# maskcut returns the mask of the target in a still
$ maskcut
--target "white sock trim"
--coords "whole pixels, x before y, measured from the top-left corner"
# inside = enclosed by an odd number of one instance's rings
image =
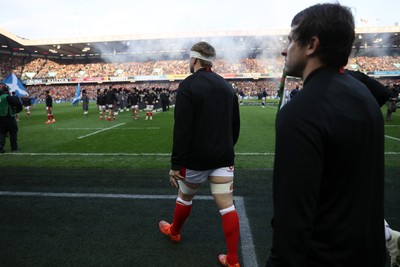
[[[185,205],[185,206],[189,206],[192,205],[192,201],[186,201],[182,199],[179,197],[176,199],[176,202],[179,202]]]
[[[390,256],[395,256],[400,255],[398,243],[399,242],[398,240],[400,237],[400,232],[394,230],[389,228],[390,237],[389,240],[386,241],[386,247],[389,252]]]
[[[390,228],[386,220],[384,220],[385,228],[384,226],[385,230],[385,238],[387,242],[390,238],[391,237],[389,231]]]
[[[229,207],[224,209],[220,210],[219,211],[221,215],[224,215],[230,212],[235,211],[235,206],[233,205]]]

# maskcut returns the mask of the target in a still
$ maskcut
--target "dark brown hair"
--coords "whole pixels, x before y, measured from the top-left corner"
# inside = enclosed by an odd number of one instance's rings
[[[309,43],[312,37],[318,37],[321,45],[318,47],[317,54],[326,65],[334,67],[342,67],[346,65],[350,54],[355,37],[355,27],[354,18],[351,12],[350,8],[343,6],[338,3],[334,4],[317,4],[307,8],[297,14],[293,19],[291,25],[294,28],[293,35],[294,40],[299,41],[300,45],[305,45]]]

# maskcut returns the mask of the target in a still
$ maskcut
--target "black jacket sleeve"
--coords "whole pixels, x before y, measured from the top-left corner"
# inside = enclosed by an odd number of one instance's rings
[[[380,107],[381,106],[382,107],[385,103],[391,96],[390,92],[385,86],[375,79],[361,72],[357,71],[346,70],[346,72],[361,82],[365,84],[377,101]]]
[[[234,113],[233,118],[233,128],[232,126],[233,132],[233,142],[235,146],[237,142],[239,137],[240,129],[240,116],[238,98],[236,94],[235,93],[233,104],[234,105],[233,110]]]
[[[17,96],[7,96],[6,99],[9,104],[9,105],[13,107],[15,112],[18,113],[22,110],[22,104],[20,100]]]

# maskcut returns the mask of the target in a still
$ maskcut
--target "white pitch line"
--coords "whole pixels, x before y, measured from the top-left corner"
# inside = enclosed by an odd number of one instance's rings
[[[239,153],[235,153],[235,155],[242,156],[271,156],[276,154],[272,152],[237,152]]]
[[[2,156],[150,156],[148,157],[155,156],[169,156],[172,154],[168,153],[47,153],[43,152],[39,153],[34,152],[30,153],[19,152],[17,153],[8,153],[0,154],[0,158]],[[238,156],[273,156],[276,154],[271,152],[261,153],[249,153],[243,152],[245,153],[235,153],[237,157]],[[383,154],[388,155],[400,155],[400,152],[386,152]]]
[[[8,153],[0,154],[0,158],[2,156],[58,156],[62,157],[73,156],[119,156],[140,157],[142,156],[153,157],[167,157],[171,156],[171,153],[47,153],[43,152],[39,153],[33,152],[32,153],[26,152],[19,152],[17,153]],[[242,153],[234,153],[238,156],[274,156],[275,153],[270,152],[250,153],[244,152]],[[400,152],[388,151],[390,152],[385,152],[385,155],[400,155]]]
[[[400,141],[400,139],[398,138],[393,137],[391,136],[385,135],[386,138],[392,139],[398,141]]]
[[[93,193],[66,193],[44,192],[24,192],[4,191],[0,191],[0,196],[36,197],[53,197],[76,198],[102,198],[125,199],[176,199],[176,195],[150,195],[128,194],[115,194]],[[248,218],[247,216],[243,197],[239,196],[235,196],[234,198],[236,210],[240,219],[240,231],[241,249],[244,266],[251,266],[258,267],[257,258]],[[195,199],[202,200],[213,200],[213,197],[209,196],[196,196]]]
[[[117,130],[158,130],[161,128],[159,127],[130,127],[128,128],[122,128]]]
[[[89,134],[78,137],[78,139],[80,139],[88,137],[92,135],[94,135],[98,133],[112,129],[116,127],[118,127],[127,123],[121,123],[110,127],[99,130]]]
[[[102,127],[99,127],[95,128],[56,128],[56,130],[96,130],[105,129]]]
[[[128,128],[122,128],[118,130],[157,130],[161,128],[159,127],[130,127]],[[58,130],[68,130],[72,131],[85,130],[100,130],[105,128],[99,127],[97,128],[55,128]]]
[[[169,156],[172,154],[168,153],[48,153],[44,152],[38,153],[33,152],[31,153],[17,152],[19,153],[8,153],[0,154],[0,156],[4,155],[27,156],[25,155],[34,156]],[[244,152],[246,153],[236,153],[237,156],[272,156],[275,154],[273,153],[248,153]]]
[[[243,197],[234,197],[236,210],[240,219],[240,232],[241,248],[244,266],[251,266],[258,267],[257,258],[256,254],[253,240],[251,232],[250,226],[246,212],[244,201]]]
[[[168,153],[21,153],[17,152],[19,153],[8,153],[0,154],[0,156],[7,155],[15,155],[17,154],[21,156],[169,156],[172,154]]]

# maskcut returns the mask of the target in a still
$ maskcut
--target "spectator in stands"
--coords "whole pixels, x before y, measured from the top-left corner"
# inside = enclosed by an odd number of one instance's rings
[[[55,101],[70,101],[74,94],[77,85],[69,85],[73,79],[83,79],[97,81],[98,78],[105,79],[110,76],[127,77],[138,75],[150,75],[156,71],[165,74],[188,74],[186,60],[166,60],[142,62],[132,62],[114,63],[94,61],[83,64],[79,61],[48,59],[34,57],[24,60],[19,56],[0,55],[1,75],[5,76],[12,72],[25,79],[43,79],[42,83],[47,80],[50,84],[53,79],[65,79],[66,84],[36,85],[28,85],[27,89],[31,96],[37,97],[38,102],[44,102],[44,91],[49,90]],[[220,73],[249,73],[254,72],[267,74],[272,78],[256,80],[251,79],[243,80],[233,80],[232,83],[236,85],[236,92],[243,91],[244,95],[250,97],[257,97],[257,92],[266,89],[268,94],[269,98],[276,98],[279,81],[273,78],[275,73],[280,73],[285,59],[272,56],[268,58],[244,58],[234,61],[228,61],[222,58],[215,60],[213,70]],[[358,56],[350,59],[347,69],[357,69],[362,71],[395,70],[399,71],[400,56]],[[138,90],[147,90],[153,88],[168,88],[172,91],[176,90],[179,82],[161,82],[157,83],[137,82]],[[81,89],[86,89],[89,100],[95,100],[97,86],[86,84]],[[399,78],[379,78],[382,84],[391,84],[400,82]],[[129,89],[129,83],[113,83],[113,87]],[[289,78],[286,83],[288,88],[293,88],[298,81]]]

